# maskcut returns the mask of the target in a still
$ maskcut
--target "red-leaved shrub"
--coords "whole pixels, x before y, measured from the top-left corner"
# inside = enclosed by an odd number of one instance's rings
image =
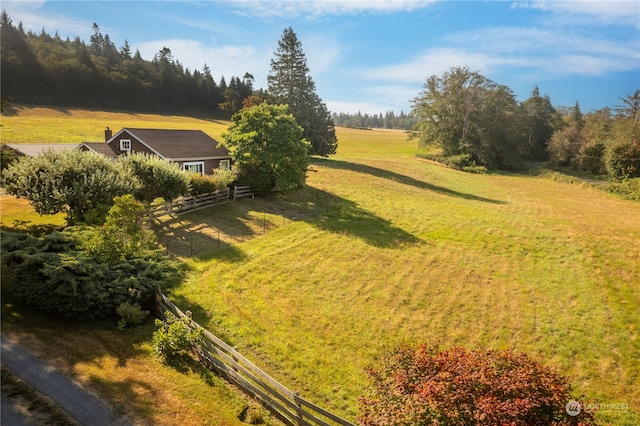
[[[584,411],[576,416],[569,416],[566,411],[567,404],[572,400],[570,383],[552,369],[543,366],[525,354],[487,350],[483,351],[468,351],[460,347],[444,351],[424,345],[415,346],[403,345],[386,355],[380,369],[370,369],[368,373],[373,382],[369,395],[360,399],[360,414],[359,421],[361,425],[540,425],[596,425],[593,415]]]

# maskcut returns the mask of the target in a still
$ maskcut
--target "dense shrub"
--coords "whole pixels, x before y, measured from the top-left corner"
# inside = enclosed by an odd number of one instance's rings
[[[636,178],[634,179],[625,179],[620,182],[612,182],[608,184],[605,188],[607,191],[621,196],[626,199],[640,201],[640,178]]]
[[[610,176],[616,179],[636,178],[640,177],[640,139],[635,139],[630,143],[616,146],[608,150],[605,156],[606,168]]]
[[[581,157],[582,168],[590,173],[598,175],[606,172],[604,161],[604,156],[606,148],[604,144],[600,143],[593,143],[584,147]]]
[[[572,123],[569,127],[555,132],[552,137],[547,146],[547,151],[551,162],[557,166],[576,166],[578,161],[579,153],[586,142],[582,134],[580,125],[576,123]]]
[[[99,227],[81,242],[80,248],[99,261],[108,263],[121,262],[136,257],[146,257],[148,252],[152,252],[156,246],[156,238],[154,233],[143,226],[146,215],[146,210],[143,204],[135,200],[133,196],[129,194],[114,199],[114,204],[109,210],[104,224]]]
[[[137,303],[133,303],[126,301],[119,305],[116,309],[116,313],[121,317],[118,323],[118,328],[122,330],[129,325],[137,325],[142,324],[145,318],[149,315],[150,311],[146,310],[142,310],[141,306]]]
[[[70,228],[62,232],[55,232],[39,238],[19,233],[2,233],[2,261],[7,269],[7,289],[17,302],[52,314],[82,319],[92,319],[114,316],[118,306],[125,302],[138,303],[143,307],[149,309],[153,306],[155,291],[158,286],[169,286],[181,278],[181,270],[178,263],[170,260],[158,252],[146,252],[144,257],[134,257],[119,262],[105,263],[80,248],[80,242],[90,237],[93,230]]]
[[[160,328],[153,333],[153,342],[154,348],[157,354],[164,358],[165,361],[170,363],[175,360],[177,356],[193,347],[202,344],[204,337],[204,331],[200,328],[194,329],[190,327],[190,320],[184,317],[178,318],[167,310],[164,314],[165,320],[156,319],[156,326]]]
[[[369,375],[373,383],[369,396],[360,399],[360,425],[429,425],[433,424],[456,425],[585,425],[594,424],[592,414],[584,412],[573,418],[566,413],[566,404],[573,399],[570,394],[571,388],[567,381],[551,369],[544,367],[526,355],[509,352],[487,351],[469,351],[457,348],[441,352],[432,347],[403,345],[388,354],[378,369],[370,369]]]
[[[141,185],[134,193],[136,199],[149,203],[153,202],[157,198],[161,198],[167,201],[171,201],[174,199],[187,194],[189,187],[189,180],[188,176],[180,167],[177,163],[164,160],[156,155],[151,155],[144,153],[131,153],[127,155],[119,157],[118,161],[131,171],[140,181]]]
[[[189,194],[194,196],[211,193],[219,189],[224,189],[230,186],[237,178],[237,171],[234,169],[229,170],[221,169],[214,169],[212,175],[202,175],[198,173],[189,173],[190,189]]]
[[[101,224],[108,210],[112,206],[114,197],[131,193],[140,187],[140,182],[130,169],[119,162],[114,162],[99,154],[77,150],[68,150],[61,152],[47,150],[41,155],[20,157],[2,172],[2,183],[9,194],[28,200],[38,214],[67,213],[67,224]]]

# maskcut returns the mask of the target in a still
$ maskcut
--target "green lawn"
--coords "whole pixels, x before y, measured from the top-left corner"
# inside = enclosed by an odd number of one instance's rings
[[[265,210],[264,201],[257,201],[253,210],[245,203],[240,217],[232,204],[208,213],[209,232],[231,235],[234,224],[224,224],[231,217],[260,222],[262,214],[272,230],[262,236],[256,225],[256,238],[244,242],[230,237],[220,250],[214,241],[190,262],[196,272],[173,296],[213,331],[219,333],[292,388],[324,406],[355,419],[357,402],[367,384],[365,370],[389,347],[403,341],[439,343],[443,347],[493,348],[526,351],[571,378],[576,391],[596,403],[629,403],[634,412],[601,412],[601,418],[618,424],[640,422],[640,344],[638,337],[640,302],[640,204],[619,199],[592,188],[533,177],[465,174],[416,158],[414,145],[400,132],[337,130],[341,145],[338,154],[330,159],[313,161],[306,189],[272,203],[292,203],[288,214]],[[300,219],[290,219],[301,204],[306,214]],[[202,223],[202,212],[192,222]]]
[[[336,128],[340,144],[337,155],[313,161],[308,174],[308,188],[283,196],[242,200],[164,221],[160,226],[160,241],[170,252],[185,259],[192,271],[187,282],[169,296],[181,307],[193,310],[195,319],[231,343],[261,367],[302,396],[355,421],[358,401],[368,383],[364,370],[375,362],[387,348],[404,341],[438,343],[444,348],[457,346],[523,350],[570,377],[576,391],[595,403],[628,403],[630,411],[602,411],[599,418],[615,424],[640,424],[640,273],[640,203],[623,200],[585,185],[570,184],[542,178],[499,174],[479,175],[458,172],[416,157],[416,141],[407,141],[404,132]],[[169,116],[162,127],[200,128],[215,137],[224,131],[224,123]],[[156,120],[150,116],[124,114],[119,125],[106,113],[110,127],[151,127]],[[85,118],[87,129],[104,122],[100,117]],[[76,119],[57,117],[63,127]],[[3,116],[3,141],[10,125]]]

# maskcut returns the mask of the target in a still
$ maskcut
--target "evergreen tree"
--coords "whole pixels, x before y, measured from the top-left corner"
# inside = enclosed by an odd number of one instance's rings
[[[275,54],[275,58],[271,60],[271,70],[267,78],[268,82],[268,91],[272,102],[278,104],[287,104],[296,121],[304,130],[303,136],[310,142],[312,147],[311,154],[318,155],[326,157],[336,152],[338,143],[331,114],[315,91],[315,84],[309,75],[309,70],[301,44],[293,30],[290,26],[284,30],[282,38],[278,42],[278,48]]]
[[[522,102],[521,106],[525,127],[528,133],[529,149],[528,159],[542,161],[548,159],[547,150],[547,145],[554,131],[554,124],[557,118],[557,114],[548,96],[541,97],[537,86],[535,86],[531,93],[530,98]]]

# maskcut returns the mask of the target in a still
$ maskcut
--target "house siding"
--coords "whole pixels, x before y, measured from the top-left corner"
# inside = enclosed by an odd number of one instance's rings
[[[151,150],[137,139],[136,137],[130,134],[126,131],[124,131],[114,139],[108,143],[119,155],[127,153],[127,152],[138,153],[157,154]],[[131,147],[130,151],[122,150],[120,148],[120,140],[127,139],[131,141]]]

